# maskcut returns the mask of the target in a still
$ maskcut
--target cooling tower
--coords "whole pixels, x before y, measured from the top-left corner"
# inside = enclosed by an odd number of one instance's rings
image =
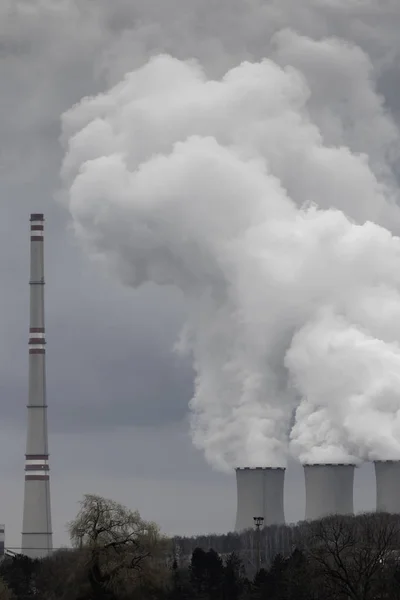
[[[353,501],[354,465],[342,464],[322,464],[318,465],[304,465],[305,484],[306,494],[306,501],[305,520],[316,520],[328,515],[336,514],[345,515],[354,513]]]
[[[40,558],[48,556],[52,549],[52,540],[50,494],[46,391],[45,346],[44,300],[44,219],[42,214],[31,214],[31,227],[30,306],[29,363],[29,383],[27,440],[25,460],[25,481],[22,536],[21,552],[31,558]]]
[[[264,521],[263,525],[284,524],[284,509],[283,505],[284,497],[284,484],[285,468],[236,468],[237,490],[237,513],[235,530],[238,531],[254,527],[254,517],[263,517]]]
[[[376,512],[400,513],[400,461],[375,461],[376,489]]]

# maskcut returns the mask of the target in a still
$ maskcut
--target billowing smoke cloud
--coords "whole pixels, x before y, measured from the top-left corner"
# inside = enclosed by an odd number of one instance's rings
[[[276,34],[272,39],[273,57],[280,65],[298,68],[304,75],[311,92],[308,105],[312,118],[323,134],[326,143],[336,146],[345,145],[355,152],[367,153],[370,164],[378,176],[393,179],[392,169],[399,166],[399,142],[398,131],[385,107],[384,98],[376,93],[374,83],[376,75],[370,58],[359,47],[337,38],[330,38],[317,41],[297,34],[287,29]]]
[[[297,421],[291,433],[293,451],[305,462],[314,463],[328,462],[339,463],[355,463],[360,457],[369,459],[396,458],[400,457],[400,419],[398,398],[400,393],[400,348],[398,343],[387,343],[374,337],[358,325],[351,324],[342,316],[328,312],[305,325],[294,337],[285,362],[293,376],[297,388],[303,395],[304,399],[297,411]]]
[[[138,286],[148,281],[179,287],[186,300],[189,319],[179,347],[191,353],[197,375],[194,397],[191,401],[193,440],[216,468],[285,464],[293,410],[297,407],[290,445],[302,461],[313,462],[358,460],[369,457],[400,458],[396,420],[400,405],[398,371],[400,328],[393,327],[393,316],[400,316],[400,240],[386,229],[400,230],[393,167],[398,132],[375,90],[368,57],[360,50],[332,39],[317,43],[286,30],[277,36],[274,60],[242,64],[215,81],[208,78],[198,63],[161,55],[126,76],[123,81],[104,94],[85,99],[63,115],[63,141],[67,149],[62,174],[76,231],[88,249],[99,257],[129,285]],[[335,72],[339,85],[331,105],[324,107],[318,72]],[[343,72],[342,65],[353,61],[359,82],[349,86],[351,67]],[[313,63],[313,43],[321,52]],[[362,131],[368,117],[369,132]]]

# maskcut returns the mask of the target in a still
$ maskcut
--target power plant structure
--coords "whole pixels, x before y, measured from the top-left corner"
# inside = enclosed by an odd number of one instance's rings
[[[285,468],[263,468],[236,468],[237,492],[237,511],[235,531],[242,531],[246,529],[254,527],[254,518],[263,518],[263,526],[267,526],[277,524],[284,524],[285,520],[284,515],[284,488]]]
[[[387,461],[374,461],[376,481],[376,512],[400,513],[400,462],[389,460]]]
[[[349,464],[305,464],[304,469],[306,497],[305,520],[314,520],[322,518],[328,515],[350,515],[354,514],[353,492],[355,465]]]
[[[4,524],[0,524],[0,562],[3,557],[4,557],[5,553],[5,526]]]
[[[27,436],[25,463],[25,480],[21,552],[31,558],[42,558],[48,556],[52,550],[52,534],[50,492],[46,393],[45,340],[44,295],[44,215],[31,213],[30,222],[30,325],[29,334],[29,386]]]
[[[27,436],[25,460],[25,480],[21,553],[33,559],[47,557],[53,550],[51,512],[46,387],[44,293],[44,214],[34,212],[30,217],[30,300],[29,359],[29,382]],[[235,531],[239,532],[261,526],[284,525],[284,497],[285,467],[237,467],[236,471],[237,493],[237,509]],[[354,515],[353,489],[355,464],[304,464],[304,471],[306,499],[305,520],[317,520],[329,515]],[[376,479],[376,512],[400,513],[400,461],[378,460],[374,462]],[[0,526],[0,559],[4,552],[4,526]]]

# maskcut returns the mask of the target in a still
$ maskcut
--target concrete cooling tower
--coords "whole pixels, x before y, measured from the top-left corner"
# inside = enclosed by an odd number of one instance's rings
[[[284,486],[285,468],[236,468],[237,490],[237,513],[235,530],[240,531],[254,527],[254,517],[264,517],[263,525],[284,524]]]
[[[400,513],[400,461],[375,461],[376,489],[376,512]]]
[[[342,464],[322,464],[318,465],[304,465],[305,484],[306,494],[306,501],[305,520],[316,520],[328,515],[334,514],[345,515],[354,513],[353,499],[354,465]]]

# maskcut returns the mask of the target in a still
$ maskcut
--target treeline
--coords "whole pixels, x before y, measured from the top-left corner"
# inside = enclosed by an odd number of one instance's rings
[[[270,567],[275,557],[279,554],[285,557],[290,555],[294,547],[298,545],[301,538],[301,525],[275,525],[261,529],[258,540],[255,528],[240,533],[232,532],[225,534],[213,534],[190,537],[175,536],[172,540],[175,555],[179,556],[182,563],[189,562],[195,548],[200,548],[207,550],[211,548],[224,557],[233,552],[241,558],[247,572],[251,574],[257,562],[258,556],[258,544],[260,548],[261,560],[264,566]]]
[[[188,560],[179,550],[177,539],[164,538],[153,523],[143,521],[138,513],[130,511],[117,503],[95,496],[85,496],[78,517],[69,526],[73,549],[55,552],[52,556],[41,560],[32,560],[23,556],[7,557],[0,566],[0,600],[37,598],[43,600],[305,600],[400,600],[400,519],[398,515],[380,514],[366,514],[355,517],[328,517],[319,521],[301,524],[292,529],[294,545],[286,555],[277,553],[269,564],[265,563],[261,550],[261,539],[257,540],[256,566],[261,568],[249,570],[240,554],[233,548],[228,552],[227,540],[232,539],[236,543],[247,535],[218,536],[225,544],[221,553],[212,548],[194,548]],[[277,529],[262,531],[263,541],[267,535]],[[181,547],[187,542],[181,538]]]

